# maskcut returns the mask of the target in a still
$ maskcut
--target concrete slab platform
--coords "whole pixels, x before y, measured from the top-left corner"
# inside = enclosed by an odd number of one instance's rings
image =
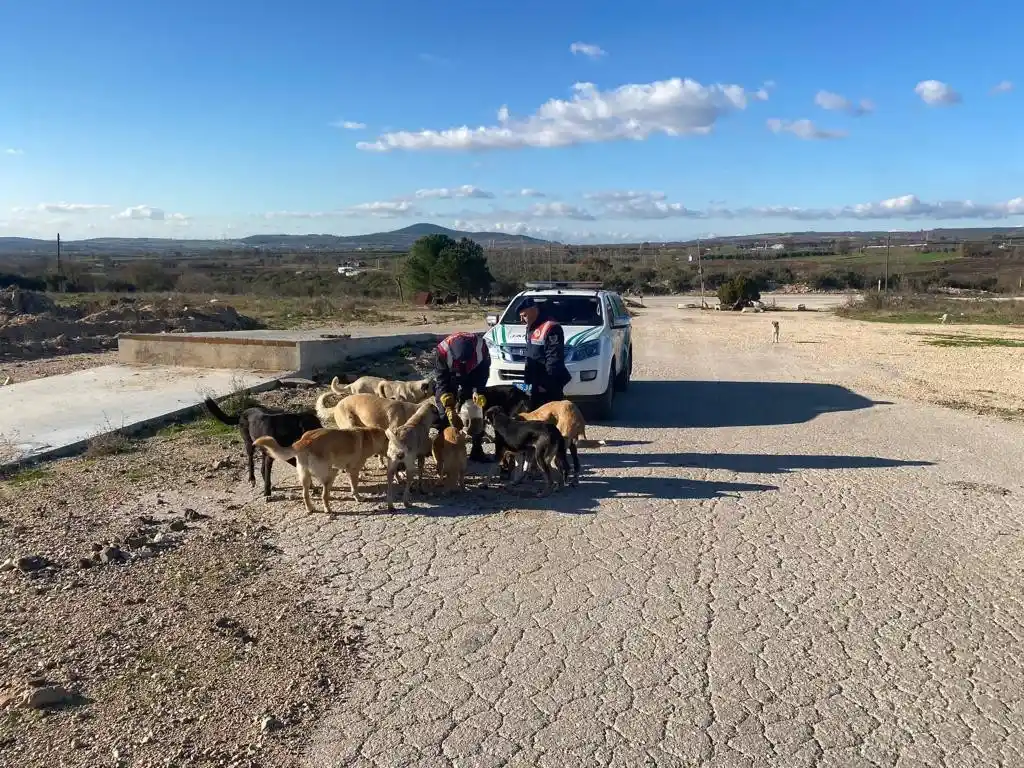
[[[347,330],[343,328],[323,328],[314,330],[268,330],[171,334],[123,334],[118,338],[119,362],[128,365],[170,365],[201,368],[216,368],[295,372],[300,375],[309,376],[350,359],[383,353],[402,345],[438,341],[443,335],[434,331],[410,332],[406,329]]]
[[[221,398],[241,389],[259,389],[271,386],[278,375],[242,370],[219,370],[157,366],[141,367],[110,365],[64,375],[37,379],[0,388],[0,466],[21,463],[28,460],[70,454],[79,451],[93,436],[121,429],[137,429],[157,421],[170,420],[198,405],[206,394]]]

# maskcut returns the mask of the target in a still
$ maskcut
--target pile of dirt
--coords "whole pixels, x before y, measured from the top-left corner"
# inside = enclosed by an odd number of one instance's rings
[[[248,330],[262,327],[256,320],[239,314],[232,306],[218,303],[190,306],[178,300],[145,301],[130,297],[122,297],[102,306],[80,307],[60,307],[44,294],[12,288],[0,291],[0,357],[11,359],[31,359],[58,355],[100,351],[115,348],[118,334],[126,332],[149,333],[173,333],[215,331]]]

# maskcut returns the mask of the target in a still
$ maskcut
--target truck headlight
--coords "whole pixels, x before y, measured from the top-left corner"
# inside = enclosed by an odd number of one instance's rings
[[[578,362],[599,356],[601,352],[601,340],[597,339],[580,344],[571,348],[571,353],[566,355],[566,362]]]

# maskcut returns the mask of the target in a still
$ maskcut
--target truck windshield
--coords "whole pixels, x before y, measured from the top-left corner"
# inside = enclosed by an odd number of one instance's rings
[[[596,296],[541,295],[531,297],[541,306],[543,315],[565,326],[603,326],[603,319],[600,299]],[[525,297],[519,297],[510,304],[501,319],[501,325],[520,325],[519,307]]]

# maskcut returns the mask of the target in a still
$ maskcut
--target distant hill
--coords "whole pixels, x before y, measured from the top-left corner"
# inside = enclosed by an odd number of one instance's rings
[[[456,239],[467,237],[485,246],[505,247],[521,245],[545,245],[549,241],[505,233],[459,231],[428,223],[420,223],[393,231],[351,236],[323,234],[290,235],[284,234],[255,235],[234,240],[191,240],[144,238],[99,238],[62,242],[62,252],[69,254],[98,254],[119,255],[164,254],[200,255],[205,252],[227,248],[275,251],[314,250],[407,250],[419,237],[430,234],[444,234]],[[0,255],[19,256],[54,254],[55,241],[25,238],[0,238]]]

